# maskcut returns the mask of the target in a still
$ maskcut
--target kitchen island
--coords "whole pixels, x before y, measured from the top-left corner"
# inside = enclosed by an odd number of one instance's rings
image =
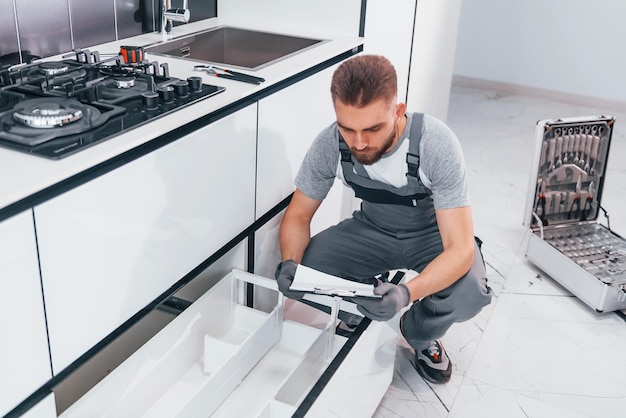
[[[204,83],[225,87],[225,91],[59,160],[50,160],[0,147],[0,245],[5,256],[0,263],[0,278],[16,295],[1,310],[2,316],[13,318],[8,329],[22,335],[14,344],[6,345],[1,361],[6,363],[6,399],[0,406],[0,415],[12,410],[19,415],[46,399],[52,388],[63,381],[176,291],[192,281],[229,251],[236,253],[226,267],[246,269],[267,276],[277,261],[277,218],[293,190],[292,179],[303,155],[316,133],[333,119],[328,85],[335,64],[362,50],[362,38],[330,38],[308,33],[298,35],[320,38],[326,41],[250,73],[266,79],[260,86],[211,76],[193,69],[197,62],[148,54],[148,59],[168,64],[170,75],[181,79],[200,75]],[[93,47],[102,55],[117,54],[122,45],[146,46],[163,40],[162,34],[152,33]],[[235,25],[217,18],[176,27],[171,37],[177,37],[218,26]],[[260,306],[267,302],[262,293],[249,296]],[[332,211],[336,220],[341,199],[339,195]]]
[[[170,73],[179,78],[201,76],[204,83],[225,87],[225,92],[187,108],[182,112],[176,112],[101,143],[96,146],[61,160],[52,161],[27,155],[0,147],[0,176],[4,179],[0,184],[0,221],[50,198],[56,193],[52,189],[60,183],[80,181],[73,178],[97,167],[101,167],[121,156],[156,140],[177,128],[209,116],[216,120],[262,98],[270,95],[362,49],[363,38],[347,38],[329,39],[322,34],[299,34],[327,41],[295,54],[261,69],[248,73],[265,78],[265,82],[255,85],[211,76],[201,71],[193,71],[198,62],[148,54],[146,59],[168,64]],[[237,26],[216,18],[177,27],[168,37],[153,32],[116,42],[96,46],[91,50],[96,50],[102,55],[119,53],[120,46],[125,45],[145,46],[220,26]],[[62,56],[45,58],[45,61],[60,60]],[[272,31],[262,27],[246,27],[252,29]],[[326,89],[330,86],[319,86]]]

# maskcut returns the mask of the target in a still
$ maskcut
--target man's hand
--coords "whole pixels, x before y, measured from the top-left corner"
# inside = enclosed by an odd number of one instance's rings
[[[410,293],[408,288],[403,284],[395,285],[387,282],[381,283],[374,289],[374,294],[383,296],[380,298],[354,298],[353,300],[357,305],[357,309],[368,318],[379,321],[386,321],[392,318],[403,308],[409,304],[410,300]]]
[[[280,291],[285,297],[293,299],[302,299],[305,293],[303,292],[293,291],[289,289],[293,281],[297,266],[296,262],[290,259],[279,263],[276,269],[275,276]]]

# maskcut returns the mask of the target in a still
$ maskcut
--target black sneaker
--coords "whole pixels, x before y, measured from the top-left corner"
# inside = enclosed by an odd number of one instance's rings
[[[451,362],[441,342],[437,341],[431,341],[428,348],[420,352],[416,352],[415,361],[415,367],[417,371],[423,378],[432,383],[441,384],[448,382],[450,380],[452,367]]]

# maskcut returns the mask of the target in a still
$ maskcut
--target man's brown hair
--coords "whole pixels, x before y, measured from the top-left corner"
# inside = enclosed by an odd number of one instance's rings
[[[387,58],[377,55],[359,55],[342,63],[333,74],[331,85],[331,93],[333,104],[337,99],[344,104],[357,107],[365,107],[374,101],[382,98],[391,101],[397,94],[397,77],[395,69]]]

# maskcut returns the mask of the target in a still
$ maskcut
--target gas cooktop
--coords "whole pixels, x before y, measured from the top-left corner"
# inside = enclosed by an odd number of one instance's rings
[[[165,115],[224,91],[223,87],[203,84],[200,77],[179,78],[171,77],[166,63],[144,61],[126,65],[121,54],[102,60],[99,53],[86,50],[77,50],[60,61],[43,62],[5,68],[0,68],[0,146],[51,159],[58,159],[72,154]]]

